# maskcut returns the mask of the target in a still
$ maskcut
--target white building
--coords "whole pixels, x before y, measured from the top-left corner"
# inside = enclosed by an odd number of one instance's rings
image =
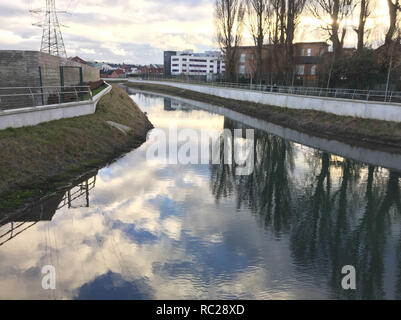
[[[214,51],[208,51],[204,53],[195,53],[191,50],[187,50],[182,52],[178,52],[177,55],[171,56],[171,74],[175,75],[204,76],[211,77],[211,76],[221,74],[225,72],[225,64],[224,59],[220,52]]]

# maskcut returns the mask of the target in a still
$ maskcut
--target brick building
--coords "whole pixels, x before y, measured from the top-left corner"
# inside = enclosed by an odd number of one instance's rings
[[[294,44],[294,54],[295,70],[293,70],[295,76],[295,80],[310,83],[316,81],[316,73],[318,64],[321,62],[322,58],[328,51],[329,45],[324,42],[301,42]],[[236,70],[239,78],[249,79],[254,78],[257,72],[257,61],[256,46],[244,46],[239,48],[237,56]],[[262,73],[266,79],[280,70],[280,66],[286,65],[285,56],[285,47],[275,47],[269,44],[263,46],[262,55],[264,69]],[[277,52],[273,52],[275,48]]]
[[[329,45],[324,42],[304,42],[300,43],[295,43],[295,53],[296,77],[298,81],[302,81],[305,83],[312,83],[316,81],[317,77],[317,66],[321,63],[323,56],[329,52]]]
[[[152,65],[142,66],[138,67],[138,74],[141,75],[148,76],[146,75],[155,76],[163,76],[164,72],[164,70],[163,65],[154,64],[150,64]]]

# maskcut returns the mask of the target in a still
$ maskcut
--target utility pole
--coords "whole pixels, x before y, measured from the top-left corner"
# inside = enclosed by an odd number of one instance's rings
[[[31,10],[29,11],[35,14],[40,15],[40,21],[32,25],[42,28],[42,36],[41,47],[40,51],[48,54],[62,57],[67,58],[67,55],[61,31],[61,26],[62,26],[59,22],[57,14],[62,13],[66,14],[69,12],[63,11],[57,11],[56,8],[55,0],[45,0],[45,7],[39,9]]]

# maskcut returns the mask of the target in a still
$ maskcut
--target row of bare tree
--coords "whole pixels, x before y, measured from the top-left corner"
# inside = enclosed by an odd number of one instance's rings
[[[273,60],[277,62],[277,54],[286,59],[285,69],[294,71],[294,39],[300,19],[305,15],[312,16],[321,22],[321,28],[327,36],[333,47],[333,60],[339,59],[343,55],[344,43],[349,27],[347,23],[355,14],[359,14],[359,23],[354,29],[357,35],[358,41],[357,49],[360,53],[366,46],[367,31],[366,27],[367,21],[372,13],[375,1],[371,0],[215,0],[215,17],[217,41],[226,58],[226,74],[228,79],[234,79],[236,75],[235,67],[238,48],[241,43],[246,26],[254,41],[256,56],[256,66],[255,75],[257,80],[261,80],[264,61],[262,57],[263,47],[267,43],[281,50],[273,50]],[[388,21],[389,27],[385,36],[385,45],[389,47],[396,39],[400,39],[399,24],[401,13],[401,0],[378,0],[386,3],[388,8]]]

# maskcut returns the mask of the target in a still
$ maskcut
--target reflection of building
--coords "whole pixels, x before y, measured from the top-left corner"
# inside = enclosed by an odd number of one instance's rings
[[[172,109],[172,102],[170,98],[164,98],[164,110],[167,111],[172,111],[175,109]]]
[[[0,246],[6,243],[16,237],[23,232],[31,228],[39,222],[44,221],[51,221],[56,212],[62,208],[68,206],[69,209],[83,207],[89,207],[89,191],[95,188],[97,172],[96,175],[82,181],[72,188],[67,190],[61,191],[41,201],[39,201],[26,210],[18,214],[9,216],[0,221]]]
[[[193,107],[190,105],[177,101],[173,100],[169,98],[164,98],[164,110],[167,111],[178,111],[176,110],[184,111],[188,111],[193,110]]]

